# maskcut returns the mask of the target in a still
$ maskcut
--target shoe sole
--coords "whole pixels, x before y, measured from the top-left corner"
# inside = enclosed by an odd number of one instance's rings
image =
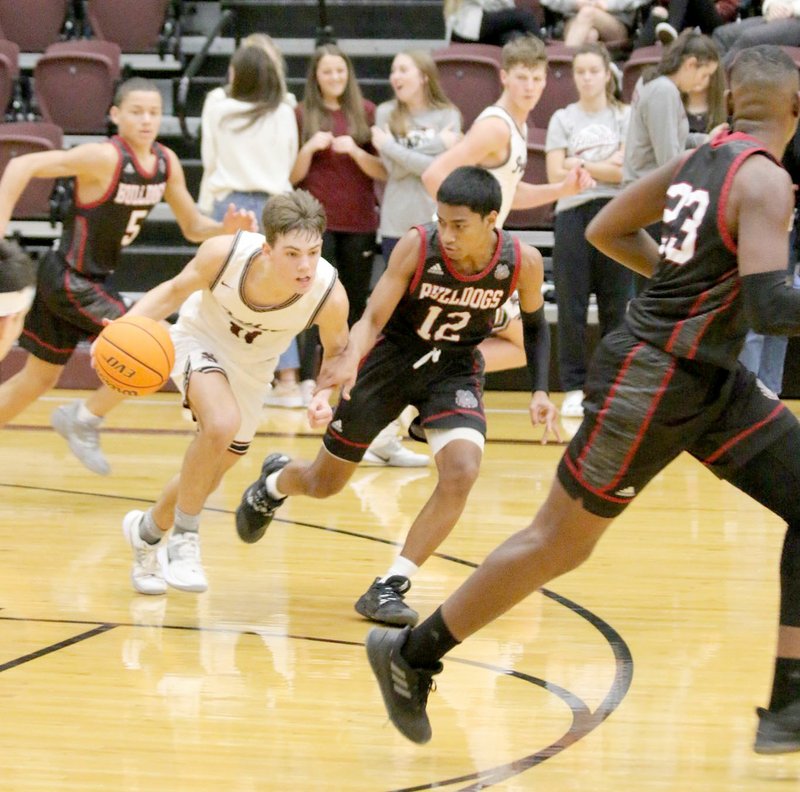
[[[165,581],[171,588],[189,593],[202,593],[208,590],[208,585],[207,581],[202,584],[187,584],[174,577],[169,574],[169,568],[168,549],[165,541],[163,545],[158,552],[158,558]]]
[[[132,550],[134,549],[133,543],[131,537],[131,533],[138,525],[144,512],[140,510],[133,510],[125,515],[122,522],[122,530],[125,538]],[[166,580],[163,586],[154,586],[148,589],[141,586],[134,578],[132,571],[130,578],[133,589],[138,593],[151,596],[164,595],[167,591]]]
[[[364,602],[362,597],[355,603],[354,608],[357,613],[363,617],[375,623],[401,627],[406,626],[415,626],[419,619],[419,615],[413,611],[406,616],[398,615],[394,621],[386,618],[381,618],[371,614],[366,603]]]

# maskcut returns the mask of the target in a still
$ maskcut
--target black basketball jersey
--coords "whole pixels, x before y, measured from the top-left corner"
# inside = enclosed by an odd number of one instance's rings
[[[757,154],[771,157],[761,142],[742,133],[735,133],[713,140],[697,149],[680,168],[667,192],[667,202],[662,221],[661,260],[644,291],[630,303],[627,323],[633,335],[678,357],[711,363],[729,369],[734,368],[747,330],[740,292],[741,286],[737,263],[737,246],[725,222],[726,206],[734,176],[746,158]]]
[[[157,156],[151,173],[144,172],[134,153],[124,140],[116,136],[109,140],[117,150],[119,157],[116,173],[105,195],[93,203],[81,205],[76,194],[64,222],[64,228],[58,248],[70,267],[90,277],[103,277],[114,271],[118,266],[122,248],[130,244],[137,236],[145,219],[153,207],[162,200],[169,174],[169,162],[165,149],[155,142],[151,151]]]
[[[497,244],[491,260],[482,271],[471,275],[460,273],[448,258],[441,246],[436,222],[416,227],[421,237],[419,262],[408,289],[387,323],[384,334],[388,338],[408,347],[451,349],[474,347],[491,333],[496,309],[506,301],[516,287],[520,266],[520,250],[518,240],[505,231],[497,230]]]

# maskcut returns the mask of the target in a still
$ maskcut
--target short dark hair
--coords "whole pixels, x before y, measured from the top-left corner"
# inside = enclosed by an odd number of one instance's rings
[[[487,215],[492,211],[499,211],[502,204],[502,193],[500,184],[493,174],[483,168],[475,166],[461,166],[452,171],[441,184],[437,192],[437,201],[452,206],[465,206],[482,217]]]
[[[743,49],[736,55],[730,68],[729,81],[732,88],[742,85],[773,86],[783,82],[788,78],[796,77],[798,69],[792,59],[781,47],[776,45],[762,44]]]
[[[129,94],[135,91],[153,92],[160,95],[159,89],[156,83],[149,79],[141,77],[132,77],[119,84],[116,88],[113,101],[113,105],[118,107],[122,104]]]
[[[326,213],[321,203],[308,192],[304,190],[295,190],[289,193],[273,196],[267,200],[263,211],[262,220],[265,236],[269,244],[273,245],[278,237],[294,231],[306,232],[309,236],[323,235],[326,225]]]
[[[0,293],[14,292],[35,285],[37,266],[34,262],[15,242],[8,240],[0,240]]]

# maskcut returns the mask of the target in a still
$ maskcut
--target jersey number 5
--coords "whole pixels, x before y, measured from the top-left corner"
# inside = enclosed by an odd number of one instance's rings
[[[131,212],[124,236],[122,237],[120,245],[123,247],[130,245],[140,233],[143,221],[147,216],[150,210],[148,209],[136,209]]]
[[[428,314],[417,332],[420,337],[427,341],[447,341],[456,342],[461,338],[457,331],[462,330],[468,323],[472,314],[468,312],[451,312],[445,315],[449,321],[443,323],[433,332],[433,326],[443,309],[439,306],[433,304],[429,309]]]
[[[664,227],[667,235],[663,236],[659,250],[666,260],[679,265],[684,264],[694,256],[696,250],[698,230],[708,209],[709,195],[706,190],[694,190],[688,183],[678,183],[670,186],[667,192],[667,204],[663,216]]]

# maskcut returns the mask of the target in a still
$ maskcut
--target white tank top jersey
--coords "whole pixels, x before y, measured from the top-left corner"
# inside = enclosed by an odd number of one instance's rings
[[[210,288],[193,293],[182,305],[175,330],[203,339],[210,349],[227,360],[233,360],[244,366],[257,366],[277,358],[288,346],[295,335],[312,324],[337,281],[337,270],[328,262],[320,257],[312,286],[307,293],[294,296],[280,305],[268,306],[256,306],[245,299],[243,285],[251,266],[261,251],[265,238],[262,234],[240,231],[235,236],[229,253]]]
[[[496,223],[496,228],[502,228],[511,208],[516,189],[524,174],[527,161],[527,126],[521,131],[514,120],[506,110],[496,105],[491,105],[483,110],[477,117],[476,121],[489,117],[498,117],[506,122],[510,130],[510,149],[509,156],[502,165],[486,169],[497,178],[501,186],[502,196],[502,204]]]

